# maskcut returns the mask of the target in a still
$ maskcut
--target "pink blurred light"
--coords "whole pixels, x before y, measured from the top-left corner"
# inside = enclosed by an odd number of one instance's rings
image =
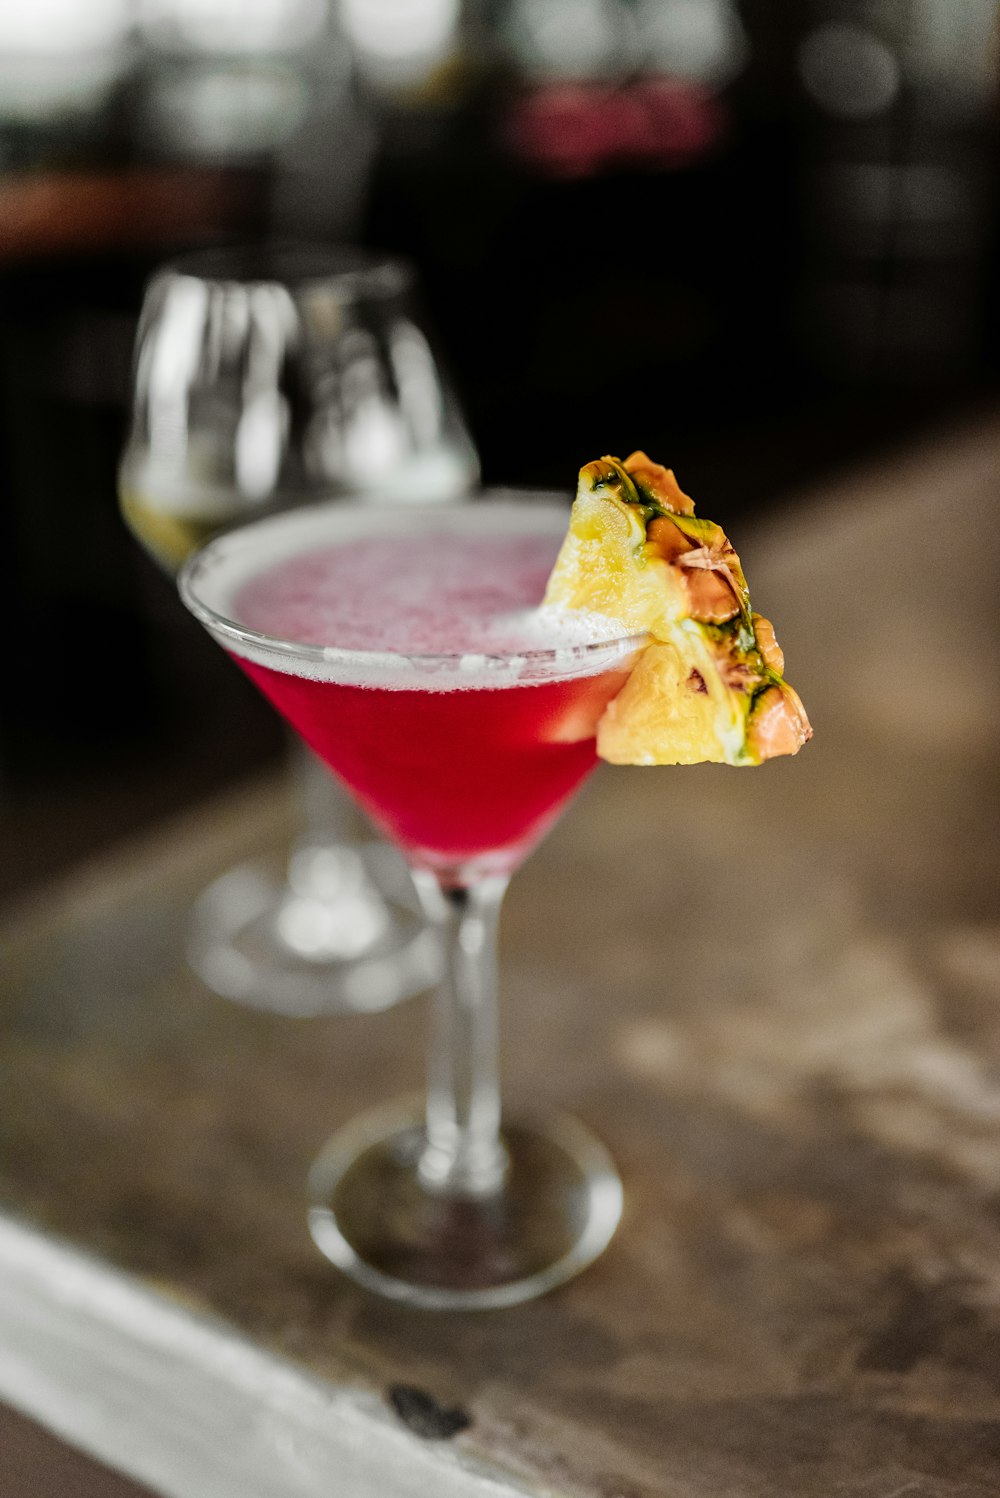
[[[678,168],[696,160],[717,145],[726,130],[726,108],[717,95],[699,85],[675,79],[645,79],[619,89],[598,85],[550,85],[520,96],[513,105],[505,123],[505,140],[517,158],[556,177],[588,177],[614,165]]]

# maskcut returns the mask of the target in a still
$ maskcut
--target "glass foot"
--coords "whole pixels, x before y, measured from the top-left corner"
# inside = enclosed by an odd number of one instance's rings
[[[196,900],[188,932],[187,953],[190,964],[206,985],[221,996],[264,1010],[302,1017],[336,1013],[381,1011],[435,983],[441,969],[438,942],[417,911],[408,873],[394,851],[378,843],[356,846],[307,847],[297,850],[291,861],[263,859],[239,865],[216,879]]]
[[[424,1143],[422,1105],[408,1101],[360,1117],[331,1139],[315,1163],[310,1178],[309,1226],[316,1244],[335,1265],[367,1289],[414,1306],[431,1309],[484,1309],[508,1306],[536,1297],[579,1273],[604,1250],[618,1224],[622,1206],[622,1185],[608,1152],[580,1123],[561,1115],[504,1125],[503,1137],[510,1160],[506,1180],[497,1193],[481,1198],[456,1198],[429,1191],[419,1179],[417,1166]]]

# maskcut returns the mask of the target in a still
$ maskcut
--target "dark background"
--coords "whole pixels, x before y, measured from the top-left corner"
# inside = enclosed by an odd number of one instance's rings
[[[83,854],[276,758],[281,737],[269,713],[192,621],[124,529],[117,512],[116,471],[129,399],[132,340],[144,285],[153,267],[178,249],[213,241],[294,235],[401,251],[417,263],[427,312],[458,389],[488,482],[570,486],[581,461],[642,446],[675,468],[703,511],[739,531],[757,516],[791,506],[809,482],[918,436],[991,399],[997,382],[997,6],[980,0],[480,0],[411,0],[404,25],[388,0],[159,0],[43,0],[0,19],[0,620],[7,642],[0,742],[0,896],[40,881]]]

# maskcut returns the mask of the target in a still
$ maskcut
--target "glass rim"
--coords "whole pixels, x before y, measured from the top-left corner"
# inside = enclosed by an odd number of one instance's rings
[[[487,489],[474,500],[431,506],[407,506],[403,509],[346,503],[341,500],[302,506],[237,526],[209,540],[189,556],[178,573],[177,587],[185,607],[218,639],[251,648],[276,657],[320,666],[371,667],[375,673],[401,665],[420,667],[433,674],[449,670],[468,673],[470,660],[486,674],[522,662],[526,668],[561,667],[594,659],[604,653],[616,657],[642,647],[649,639],[647,632],[617,633],[604,639],[545,647],[486,651],[440,651],[368,650],[288,640],[241,624],[198,597],[198,573],[219,560],[219,553],[247,534],[310,513],[363,514],[442,519],[450,515],[518,506],[538,511],[543,503],[555,512],[554,492]],[[569,506],[564,507],[568,525]]]
[[[395,254],[358,246],[327,244],[303,240],[281,239],[277,240],[223,242],[183,252],[163,262],[152,275],[153,283],[177,277],[215,286],[284,286],[294,293],[316,287],[334,287],[341,295],[353,299],[387,297],[407,292],[415,283],[416,270],[408,260]]]

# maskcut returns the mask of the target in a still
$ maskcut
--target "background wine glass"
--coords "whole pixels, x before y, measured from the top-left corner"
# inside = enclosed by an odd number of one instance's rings
[[[214,248],[182,257],[161,269],[148,286],[137,336],[131,425],[120,467],[121,512],[133,533],[163,569],[173,574],[195,547],[220,530],[269,511],[340,496],[347,502],[393,505],[446,503],[467,493],[479,477],[476,452],[414,304],[414,272],[404,262],[355,250],[284,244]],[[190,961],[215,991],[255,1006],[300,1014],[385,1007],[426,985],[436,972],[436,950],[414,908],[406,869],[385,845],[361,838],[353,808],[325,769],[298,746],[295,751],[304,829],[280,866],[257,862],[230,869],[204,891],[193,909],[188,946]]]

